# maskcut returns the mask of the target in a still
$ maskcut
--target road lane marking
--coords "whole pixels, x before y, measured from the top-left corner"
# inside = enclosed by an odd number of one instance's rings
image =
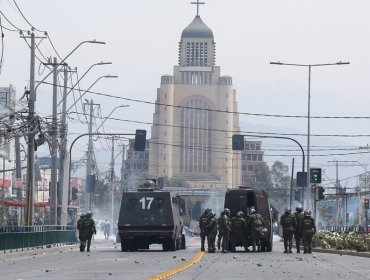
[[[159,280],[164,279],[166,278],[182,271],[199,262],[202,258],[205,252],[201,251],[199,251],[193,258],[193,259],[175,268],[171,269],[167,271],[151,277],[147,279],[150,280]]]

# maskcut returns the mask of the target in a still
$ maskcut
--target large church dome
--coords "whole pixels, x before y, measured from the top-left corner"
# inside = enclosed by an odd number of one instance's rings
[[[182,33],[181,38],[209,38],[213,39],[213,33],[211,29],[206,25],[204,23],[198,14],[191,23],[184,29]]]

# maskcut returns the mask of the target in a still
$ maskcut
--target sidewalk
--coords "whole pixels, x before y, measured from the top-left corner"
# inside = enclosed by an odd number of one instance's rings
[[[370,252],[359,252],[351,250],[342,250],[330,249],[312,248],[312,251],[315,252],[332,254],[347,255],[353,256],[364,257],[370,258]]]

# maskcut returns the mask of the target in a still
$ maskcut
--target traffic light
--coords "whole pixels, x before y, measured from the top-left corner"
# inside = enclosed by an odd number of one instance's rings
[[[302,203],[302,188],[296,188],[295,191],[295,200],[301,203]]]
[[[146,147],[146,130],[136,130],[135,138],[134,149],[136,151],[145,151]]]
[[[242,135],[232,135],[232,150],[244,150],[244,136]]]
[[[369,198],[365,198],[364,201],[364,209],[369,209]]]
[[[325,190],[324,189],[322,186],[318,186],[320,187],[317,187],[318,199],[317,197],[318,201],[325,199],[323,198],[325,198],[324,195]]]
[[[297,174],[296,179],[297,177],[296,183],[297,187],[303,188],[307,186],[307,172],[297,172]]]
[[[319,184],[321,183],[321,168],[310,168],[310,183],[314,183]]]
[[[95,189],[96,177],[95,175],[86,175],[86,189],[85,189],[87,193],[95,193]]]

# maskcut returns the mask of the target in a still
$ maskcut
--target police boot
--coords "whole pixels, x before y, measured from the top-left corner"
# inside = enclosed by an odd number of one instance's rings
[[[288,253],[287,247],[285,247],[284,253]]]
[[[300,247],[297,247],[297,253],[300,253]]]

